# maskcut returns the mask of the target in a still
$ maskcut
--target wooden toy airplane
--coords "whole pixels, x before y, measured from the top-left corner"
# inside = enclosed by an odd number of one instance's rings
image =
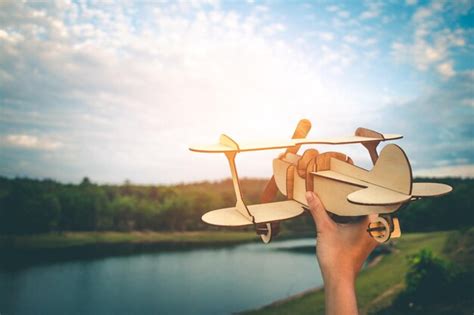
[[[377,214],[376,218],[372,219],[367,230],[377,241],[384,242],[401,235],[399,222],[395,212],[411,201],[425,197],[440,196],[448,193],[453,189],[448,185],[436,183],[414,183],[410,164],[406,155],[400,147],[394,144],[388,144],[382,150],[379,157],[376,148],[381,141],[401,139],[402,135],[390,134],[383,134],[364,128],[358,128],[353,136],[325,139],[306,139],[312,124],[304,119],[299,122],[292,139],[274,143],[238,143],[226,135],[221,135],[219,144],[191,147],[190,151],[209,153],[224,153],[228,160],[237,202],[234,207],[210,211],[202,216],[202,220],[208,224],[220,226],[244,226],[253,225],[264,243],[268,243],[279,231],[279,222],[300,216],[308,206],[305,197],[306,191],[315,191],[328,211],[335,220],[372,214]],[[270,149],[286,149],[286,151],[273,161],[273,176],[268,183],[261,197],[261,204],[246,205],[243,200],[235,162],[236,153]],[[336,152],[319,153],[316,149],[308,149],[301,155],[296,155],[301,145],[312,144],[351,144],[360,142],[368,151],[374,165],[371,171],[355,166],[351,158],[342,153]],[[278,191],[288,198],[284,201],[273,202]]]

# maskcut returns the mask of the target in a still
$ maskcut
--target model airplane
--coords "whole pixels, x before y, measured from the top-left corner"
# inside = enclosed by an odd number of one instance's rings
[[[371,221],[367,230],[371,236],[381,243],[401,235],[400,226],[395,213],[411,201],[425,197],[440,196],[448,193],[453,189],[448,185],[436,183],[413,183],[412,171],[407,156],[401,148],[394,144],[388,144],[382,150],[379,157],[376,148],[381,141],[401,139],[402,135],[390,134],[383,134],[364,128],[358,128],[354,136],[326,139],[306,139],[312,124],[304,119],[299,122],[292,139],[273,143],[239,143],[225,135],[221,135],[219,144],[191,147],[190,151],[209,153],[224,153],[228,159],[237,201],[234,207],[210,211],[202,216],[202,220],[208,224],[220,226],[244,226],[253,225],[264,243],[268,243],[279,232],[279,222],[300,216],[308,206],[305,197],[306,191],[316,191],[327,211],[338,217],[357,217],[372,214],[377,214],[376,218]],[[261,197],[261,204],[246,205],[243,200],[235,162],[236,153],[250,151],[265,150],[286,148],[286,151],[273,161],[273,176],[268,183]],[[374,165],[371,171],[355,166],[351,158],[342,153],[336,152],[319,153],[316,149],[308,149],[301,155],[296,155],[301,145],[314,144],[351,144],[360,142],[368,151]],[[273,202],[279,190],[289,200]]]

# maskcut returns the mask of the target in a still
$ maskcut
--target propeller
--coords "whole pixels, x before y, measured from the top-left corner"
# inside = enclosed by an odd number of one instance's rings
[[[257,232],[261,237],[263,242],[267,243],[271,241],[272,237],[277,235],[279,231],[279,222],[274,222],[270,223],[261,224],[257,225]],[[274,176],[272,176],[265,187],[260,199],[261,202],[264,203],[272,202],[276,198],[278,191]],[[298,123],[296,128],[293,134],[292,139],[305,138],[309,132],[312,126],[310,121],[306,119],[301,119]],[[296,154],[300,150],[301,145],[297,145],[292,147],[287,148],[284,154],[285,155],[288,153]]]

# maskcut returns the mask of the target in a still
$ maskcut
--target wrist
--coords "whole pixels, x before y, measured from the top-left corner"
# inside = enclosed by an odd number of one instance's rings
[[[357,301],[355,291],[355,282],[351,278],[347,277],[335,277],[337,278],[332,278],[325,282],[324,290],[325,294],[326,314],[334,315],[341,314],[358,314],[357,307]]]
[[[325,272],[323,269],[322,272],[323,278],[325,285],[338,285],[338,286],[342,285],[349,286],[349,285],[353,287],[356,279],[357,273],[350,268],[331,268],[331,272]]]

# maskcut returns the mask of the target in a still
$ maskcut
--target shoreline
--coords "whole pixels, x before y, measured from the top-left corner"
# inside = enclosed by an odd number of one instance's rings
[[[168,232],[150,231],[131,231],[127,232],[109,231],[83,231],[77,232],[73,231],[55,232],[26,235],[0,235],[0,249],[42,250],[43,249],[66,248],[87,245],[101,245],[123,243],[129,243],[133,244],[142,243],[182,243],[199,244],[206,243],[212,245],[246,242],[249,241],[260,241],[260,238],[256,235],[254,231],[188,231],[180,232],[172,231]],[[275,241],[295,238],[312,237],[315,232],[305,232],[301,233],[287,232],[282,232]]]
[[[246,243],[260,242],[260,238],[252,231],[204,231],[182,232],[145,232],[141,231],[123,232],[103,231],[105,232],[64,232],[19,236],[0,236],[0,268],[11,269],[19,269],[41,264],[78,260],[86,260],[120,256],[128,256],[138,254],[165,251],[176,251],[234,246]],[[277,240],[307,237],[307,234],[282,233]]]
[[[184,242],[197,244],[206,243],[214,243],[218,244],[223,243],[234,242],[251,241],[254,237],[254,233],[249,232],[215,231],[166,232],[144,231],[134,231],[126,232],[108,231],[78,232],[67,231],[63,232],[56,232],[28,235],[4,235],[0,236],[0,249],[29,250],[43,250],[67,248],[90,245],[136,244],[157,243],[182,243]]]
[[[176,251],[203,248],[212,248],[237,245],[245,243],[253,242],[257,239],[252,232],[224,232],[220,231],[212,232],[115,232],[109,231],[107,232],[66,232],[19,236],[0,236],[0,268],[12,270],[25,268],[38,265],[60,262],[89,260],[162,251]]]

